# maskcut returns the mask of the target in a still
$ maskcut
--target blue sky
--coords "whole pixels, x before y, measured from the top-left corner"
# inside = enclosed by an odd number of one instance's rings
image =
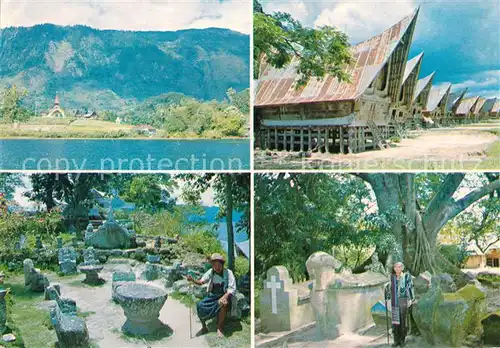
[[[84,24],[99,29],[158,30],[164,31],[197,28],[217,27],[230,29],[248,34],[251,32],[252,10],[251,0],[108,0],[1,0],[0,27],[19,26],[31,26],[42,23],[50,23],[64,25]]]
[[[454,84],[453,90],[469,87],[469,95],[500,96],[500,2],[490,0],[442,1],[430,0],[424,1],[408,0],[376,1],[372,0],[354,1],[317,1],[301,0],[285,1],[267,0],[263,2],[265,12],[279,11],[288,12],[307,26],[332,25],[348,33],[353,45],[381,32],[395,23],[421,5],[421,9],[410,55],[410,59],[424,50],[425,54],[421,72],[421,78],[436,70],[434,85],[450,82]]]

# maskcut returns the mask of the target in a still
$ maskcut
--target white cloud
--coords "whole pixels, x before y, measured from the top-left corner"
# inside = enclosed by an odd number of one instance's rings
[[[389,2],[381,2],[378,0],[369,0],[361,2],[342,2],[331,8],[327,8],[323,9],[314,22],[315,26],[331,25],[347,33],[352,43],[358,43],[382,32],[399,21],[405,16],[411,14],[415,9],[416,6],[413,0],[397,0]]]
[[[497,94],[499,93],[500,85],[500,70],[490,70],[488,71],[482,72],[475,75],[473,79],[466,80],[459,83],[453,84],[453,90],[458,90],[466,88],[469,88],[469,90],[473,90],[484,89],[488,87],[498,87],[491,90]]]
[[[278,3],[274,2],[266,3],[263,6],[264,12],[269,13],[278,12],[276,11],[282,12],[289,13],[292,17],[301,22],[304,22],[307,18],[309,14],[306,4],[302,1],[297,1],[299,2],[293,1],[295,2],[284,3],[280,2]]]
[[[61,25],[83,24],[100,29],[150,30],[167,31],[184,29],[213,27],[226,28],[245,33],[250,33],[252,20],[250,0],[227,0],[223,2],[216,0],[192,0],[188,1],[172,0],[133,0],[98,0],[83,1],[79,0],[51,0],[46,2],[29,0],[7,0],[2,2],[0,22],[0,27],[19,26],[31,26],[42,23],[51,23]]]

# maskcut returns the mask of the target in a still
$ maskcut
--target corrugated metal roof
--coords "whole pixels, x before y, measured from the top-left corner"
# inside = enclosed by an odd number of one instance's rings
[[[415,68],[419,65],[418,64],[421,60],[424,54],[424,52],[423,52],[418,55],[407,62],[406,66],[402,83],[403,84],[405,83],[407,79]]]
[[[256,107],[329,101],[353,100],[359,97],[371,83],[388,60],[391,54],[409,27],[413,20],[418,14],[418,10],[406,17],[382,33],[366,41],[352,47],[352,54],[355,63],[350,66],[347,71],[351,77],[351,83],[344,82],[340,83],[337,78],[327,74],[323,79],[311,78],[305,87],[297,89],[295,82],[299,79],[296,70],[299,61],[295,58],[289,65],[281,69],[276,69],[264,62],[261,67],[261,75],[257,85],[255,103]]]
[[[474,114],[479,114],[482,108],[486,101],[486,99],[484,98],[479,98],[474,110]]]
[[[415,101],[429,83],[432,83],[433,75],[434,77],[435,72],[434,72],[429,75],[419,80],[418,80],[413,99],[413,103]]]
[[[497,98],[488,98],[490,99],[486,99],[485,103],[483,105],[481,112],[484,112],[488,113],[492,111],[494,107],[495,103],[497,100]]]
[[[460,104],[457,110],[456,114],[459,115],[465,115],[469,113],[479,98],[477,95],[476,97],[468,98],[463,99]]]
[[[451,87],[451,83],[447,83],[441,86],[433,86],[431,89],[429,97],[426,108],[426,111],[433,112],[435,109],[441,101],[448,93]]]

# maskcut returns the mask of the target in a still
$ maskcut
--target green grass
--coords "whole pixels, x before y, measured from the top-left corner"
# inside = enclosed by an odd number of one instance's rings
[[[251,340],[251,331],[250,318],[242,320],[230,319],[226,321],[224,328],[225,338],[219,338],[216,333],[216,323],[214,319],[208,323],[209,333],[204,337],[210,347],[223,347],[227,348],[238,347],[249,347]]]
[[[38,304],[44,301],[44,293],[34,293],[25,289],[24,285],[20,282],[5,283],[5,287],[11,289],[11,294],[12,300],[10,303],[12,309],[9,310],[8,325],[16,336],[17,340],[11,343],[4,343],[5,347],[45,347],[49,348],[54,347],[57,340],[56,334],[51,324],[48,311],[37,307]]]
[[[176,291],[169,295],[171,298],[176,300],[187,306],[187,307],[192,306],[196,303],[197,300],[193,298],[190,294],[182,294],[177,291]]]

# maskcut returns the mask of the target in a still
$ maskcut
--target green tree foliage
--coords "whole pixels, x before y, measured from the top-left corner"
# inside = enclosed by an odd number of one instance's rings
[[[12,199],[14,192],[15,194],[16,187],[22,187],[23,185],[22,181],[21,180],[21,175],[16,173],[0,173],[0,193],[3,194],[4,198],[8,200]]]
[[[354,267],[365,261],[362,251],[376,244],[386,249],[391,245],[387,231],[379,227],[379,222],[373,208],[368,187],[361,181],[351,176],[343,175],[313,174],[266,174],[255,176],[255,228],[256,232],[255,245],[256,254],[255,259],[256,274],[263,279],[268,268],[275,265],[285,265],[295,280],[301,280],[308,277],[305,266],[306,259],[313,253],[317,251],[331,252],[336,247],[336,257],[346,262],[346,249],[359,248],[360,254],[357,261],[351,257],[347,257],[348,264]]]
[[[28,94],[27,90],[23,89],[18,89],[15,85],[10,87],[5,88],[1,93],[0,98],[0,122],[4,123],[23,122],[28,120],[32,115],[32,113],[22,106],[22,101],[24,97]]]
[[[157,174],[151,175],[138,174],[130,176],[128,182],[122,182],[121,192],[123,193],[122,198],[135,203],[138,208],[152,212],[164,209],[171,209],[175,204],[175,200],[170,195],[169,190],[176,186],[175,184],[169,175],[161,175]]]
[[[261,64],[263,59],[273,66],[279,68],[286,66],[295,59],[299,60],[296,69],[299,76],[298,86],[305,85],[311,77],[323,78],[328,73],[343,81],[347,81],[351,78],[345,71],[346,66],[352,61],[347,35],[331,26],[325,26],[317,28],[311,28],[305,27],[288,13],[277,12],[272,14],[265,14],[259,2],[254,0],[254,78],[258,78]]]
[[[58,174],[34,174],[30,176],[31,182],[33,189],[25,194],[30,200],[45,204],[48,211],[51,211],[55,206],[56,201],[66,203],[62,212],[68,226],[72,225],[79,229],[84,228],[88,221],[88,210],[95,202],[90,189],[108,190],[108,175],[104,176],[100,174],[82,173],[62,173]]]
[[[135,108],[124,116],[125,122],[132,124],[148,124],[158,128],[164,128],[169,135],[185,135],[195,137],[217,137],[242,136],[246,134],[249,116],[249,89],[238,93],[230,88],[227,92],[229,102],[223,102],[213,101],[205,102],[177,93],[169,93],[157,98],[152,98]]]
[[[443,232],[446,233],[449,240],[454,242],[461,241],[467,245],[471,244],[477,246],[478,250],[484,253],[493,245],[500,241],[500,189],[492,192],[487,196],[483,198],[476,204],[470,207],[465,210],[453,220],[443,227]],[[479,185],[485,185],[499,179],[499,174],[491,173],[487,173],[484,177],[476,178],[475,182],[471,182],[468,184]]]

